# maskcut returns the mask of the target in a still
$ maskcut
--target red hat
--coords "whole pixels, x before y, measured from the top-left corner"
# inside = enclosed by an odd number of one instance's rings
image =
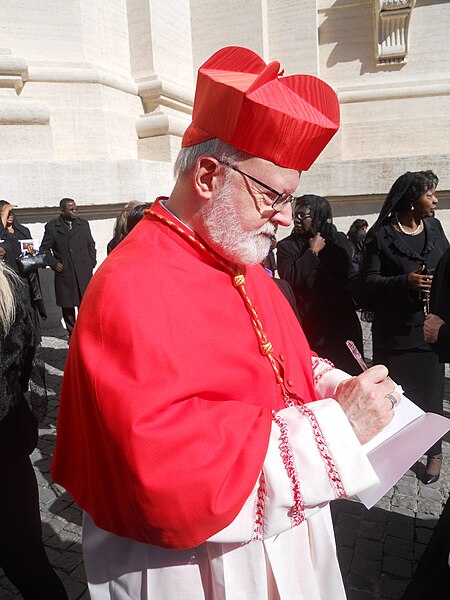
[[[257,54],[247,48],[232,46],[219,50],[199,68],[192,119],[192,122],[184,134],[182,142],[183,147],[194,145],[216,137],[247,153],[270,161],[281,166],[298,170],[307,170],[312,164],[339,128],[340,114],[337,96],[330,86],[314,76],[306,75],[281,76],[279,62],[274,61],[267,65]]]

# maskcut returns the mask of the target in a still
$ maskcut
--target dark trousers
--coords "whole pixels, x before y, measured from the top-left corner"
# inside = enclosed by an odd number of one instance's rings
[[[401,600],[422,600],[426,599],[439,600],[448,600],[450,587],[450,568],[448,562],[450,547],[450,499],[448,499],[443,512],[437,524],[427,547],[419,562],[415,573]]]
[[[69,338],[72,334],[75,325],[76,317],[75,307],[62,307],[62,313],[63,317],[69,336]]]
[[[25,600],[67,600],[68,598],[62,583],[49,563],[42,540],[42,533],[39,506],[38,488],[33,468],[28,453],[33,440],[32,424],[28,421],[23,428],[23,410],[14,409],[0,421],[0,475],[1,481],[0,504],[0,566],[8,578],[18,589]]]
[[[389,374],[395,382],[401,385],[406,396],[426,412],[433,412],[442,415],[443,409],[444,386],[445,378],[444,364],[440,363],[436,354],[430,350],[412,349],[394,351],[374,346],[373,351],[373,364],[384,364],[389,370]],[[439,440],[425,453],[429,456],[434,456],[441,453],[442,449],[441,439]]]

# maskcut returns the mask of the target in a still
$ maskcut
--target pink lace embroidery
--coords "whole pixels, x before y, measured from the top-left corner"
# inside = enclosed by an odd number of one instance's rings
[[[304,512],[305,508],[300,486],[300,482],[294,456],[288,435],[288,429],[286,423],[280,416],[273,412],[273,419],[280,429],[280,442],[279,446],[281,457],[289,479],[294,503],[289,512],[289,516],[291,520],[291,525],[294,526],[300,525],[305,519]]]
[[[251,540],[264,540],[264,535],[265,523],[264,519],[266,500],[267,496],[266,481],[263,469],[260,475],[258,489],[253,509],[253,531]]]
[[[313,431],[317,447],[324,463],[329,481],[336,499],[347,495],[339,472],[333,457],[328,448],[328,446],[322,431],[315,415],[310,409],[303,405],[294,407],[309,420]]]
[[[335,368],[333,363],[327,359],[316,357],[312,357],[312,368],[314,373],[318,367],[323,367],[323,362],[328,366],[318,373],[314,374],[313,383],[315,385],[317,385],[318,381],[328,372]]]

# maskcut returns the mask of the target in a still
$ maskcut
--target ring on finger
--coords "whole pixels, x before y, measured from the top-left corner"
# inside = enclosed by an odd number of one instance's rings
[[[394,408],[398,403],[398,401],[395,395],[393,394],[389,394],[385,397],[387,397],[391,403],[391,409],[395,409]]]

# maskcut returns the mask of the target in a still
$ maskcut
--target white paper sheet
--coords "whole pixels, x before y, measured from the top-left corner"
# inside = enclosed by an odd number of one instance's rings
[[[367,508],[371,508],[432,445],[450,429],[450,419],[433,413],[425,413],[406,397],[402,396],[401,402],[395,409],[395,416],[389,425],[369,442],[363,446],[371,463],[379,478],[380,482],[357,495]]]

